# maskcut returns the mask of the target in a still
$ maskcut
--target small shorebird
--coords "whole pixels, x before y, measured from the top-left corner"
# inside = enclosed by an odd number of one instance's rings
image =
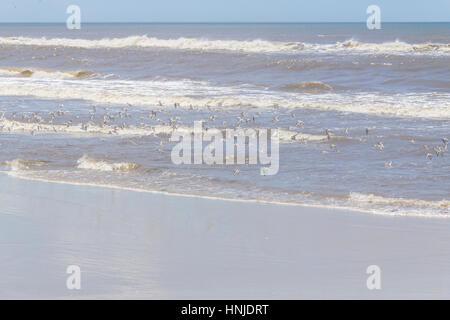
[[[437,157],[442,156],[443,156],[444,151],[445,152],[444,148],[443,148],[440,146],[436,146],[432,149],[435,151]]]
[[[392,168],[392,161],[388,161],[390,162],[385,162],[385,167],[388,168]]]
[[[304,123],[303,121],[299,120],[298,120],[296,125],[298,128],[302,128]]]
[[[375,144],[374,143],[374,147],[378,150],[380,151],[384,149],[384,145],[383,142],[379,142]]]
[[[234,171],[234,176],[235,176],[239,175],[240,171],[241,170],[237,169]]]

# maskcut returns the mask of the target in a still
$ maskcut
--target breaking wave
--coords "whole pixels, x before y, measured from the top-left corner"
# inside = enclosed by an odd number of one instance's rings
[[[131,47],[154,48],[163,48],[183,50],[196,50],[205,51],[218,50],[257,53],[295,53],[303,51],[323,52],[323,53],[340,51],[360,53],[382,53],[405,54],[441,54],[445,55],[450,54],[450,44],[440,43],[428,43],[410,44],[402,41],[398,41],[379,43],[366,43],[357,41],[352,39],[347,41],[325,44],[294,42],[286,42],[262,40],[258,39],[245,41],[241,40],[211,40],[194,38],[160,39],[143,35],[141,36],[132,36],[124,38],[109,38],[93,40],[85,39],[53,38],[6,37],[0,38],[0,45],[17,45],[63,47],[70,47],[90,49],[93,48],[126,48]]]
[[[106,125],[100,126],[93,123],[83,123],[71,125],[62,125],[39,123],[32,123],[0,118],[0,133],[7,133],[45,134],[64,134],[98,136],[169,136],[175,133],[182,134],[194,134],[194,126],[184,126],[154,125],[128,126],[124,127],[116,125]],[[328,140],[327,136],[323,134],[313,134],[290,130],[279,129],[278,134],[280,142],[318,142]],[[254,134],[259,134],[260,128],[250,128]],[[216,130],[225,137],[225,129],[209,129]]]
[[[85,155],[77,161],[77,168],[82,169],[101,171],[109,172],[114,171],[126,172],[133,170],[140,168],[138,164],[131,162],[114,163],[103,160],[97,160],[86,155]]]
[[[11,170],[12,171],[21,171],[28,170],[32,167],[40,167],[46,164],[44,163],[46,162],[39,160],[24,160],[19,158],[8,161],[4,161],[4,165],[8,166]]]
[[[280,87],[286,90],[298,92],[316,92],[331,91],[334,89],[333,86],[327,84],[319,81],[309,81],[305,82],[300,82],[291,84],[287,84]]]
[[[97,73],[90,71],[86,70],[76,71],[72,71],[54,70],[38,68],[28,68],[6,67],[0,67],[0,77],[4,76],[9,77],[21,77],[41,79],[83,79],[88,78],[95,75]]]
[[[303,49],[302,43],[290,42],[292,43],[261,40],[242,41],[236,40],[211,40],[191,38],[165,39],[160,39],[144,35],[142,36],[132,36],[124,38],[118,38],[94,40],[82,39],[56,38],[49,39],[43,38],[13,37],[0,38],[0,44],[5,45],[21,45],[63,47],[72,47],[89,49],[94,48],[106,48],[149,47],[188,50],[220,50],[250,52],[261,52],[265,53],[276,52],[294,52]]]
[[[363,194],[354,192],[350,194],[349,199],[350,203],[360,208],[372,208],[372,210],[383,212],[389,214],[401,214],[406,211],[406,215],[429,216],[431,215],[426,213],[432,211],[434,215],[447,216],[450,214],[450,200],[430,201],[415,199],[393,198],[378,196],[371,194]]]
[[[439,52],[449,54],[450,52],[450,44],[438,43],[432,43],[410,44],[405,42],[399,41],[379,43],[366,43],[357,41],[352,39],[344,42],[337,42],[334,46],[338,49],[345,49],[362,51],[381,52],[403,52],[416,53]]]
[[[56,81],[41,79],[37,80],[27,79],[5,78],[0,83],[0,96],[33,96],[41,98],[58,99],[76,99],[92,101],[96,103],[105,104],[130,105],[156,107],[172,107],[176,104],[179,108],[246,108],[244,107],[267,109],[280,107],[290,109],[301,108],[380,115],[384,116],[429,118],[446,119],[450,118],[450,95],[446,93],[424,93],[387,95],[374,93],[339,94],[334,92],[312,95],[307,93],[283,92],[271,91],[248,88],[215,86],[200,82],[179,81],[165,82],[152,81],[86,80],[60,80]],[[306,86],[328,86],[325,84],[317,84],[309,82]]]

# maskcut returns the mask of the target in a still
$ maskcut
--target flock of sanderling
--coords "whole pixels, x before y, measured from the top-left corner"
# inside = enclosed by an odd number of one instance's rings
[[[113,108],[92,106],[87,116],[77,115],[68,120],[66,116],[71,112],[65,109],[64,105],[60,104],[56,111],[51,111],[43,116],[42,113],[34,112],[24,112],[20,115],[16,112],[11,112],[9,118],[5,116],[5,112],[0,113],[0,120],[7,120],[20,121],[26,123],[36,124],[36,128],[31,131],[32,136],[41,130],[39,124],[53,125],[58,123],[67,127],[76,125],[80,126],[82,130],[87,131],[89,127],[96,126],[104,127],[107,126],[112,128],[110,134],[117,134],[118,129],[125,129],[131,126],[127,120],[133,117],[130,111],[131,105],[122,108],[118,111],[113,111]],[[172,116],[169,109],[160,108],[149,111],[147,115],[142,115],[135,121],[135,125],[144,127],[148,119],[160,125],[177,129],[182,123],[180,116]],[[235,122],[223,120],[220,124],[224,127],[230,124],[234,129],[241,128],[242,125],[248,125],[257,124],[258,120],[262,115],[260,111],[252,113],[243,111],[239,111],[238,115],[234,117]],[[423,145],[426,159],[431,160],[434,156],[439,157],[443,157],[448,150],[448,138],[441,138],[442,144],[438,145]],[[202,120],[208,130],[208,126],[214,126],[219,118],[221,112],[228,114],[232,120],[231,110],[214,110],[208,106],[209,116],[206,120]],[[304,121],[298,120],[294,111],[285,117],[290,119],[294,123],[288,128],[294,128],[298,130],[304,127]],[[334,134],[331,129],[323,130],[326,140],[333,141]],[[372,146],[379,151],[383,151],[385,147],[383,141],[379,141]],[[279,123],[281,115],[274,115],[270,122],[274,124]],[[385,168],[392,168],[392,161],[385,161]],[[342,131],[343,136],[349,136],[349,129],[347,128]],[[370,135],[371,128],[366,128],[365,133],[366,137]],[[330,149],[337,151],[337,147],[334,143],[330,145]],[[5,125],[0,124],[0,132],[4,132]],[[240,172],[237,168],[233,174],[237,176]],[[410,140],[410,144],[415,144],[415,140]],[[175,104],[173,108],[177,109],[179,105]],[[164,145],[161,139],[159,146]],[[11,132],[10,126],[6,131]],[[99,109],[104,109],[102,114]],[[194,109],[191,105],[190,110]]]

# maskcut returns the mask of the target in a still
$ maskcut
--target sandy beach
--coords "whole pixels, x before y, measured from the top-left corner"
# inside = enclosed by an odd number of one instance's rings
[[[159,299],[308,299],[321,298],[342,299],[361,298],[374,299],[413,298],[438,299],[450,297],[450,238],[448,231],[450,220],[443,218],[395,217],[339,210],[183,197],[98,187],[42,182],[13,178],[3,173],[0,177],[0,298],[5,299],[140,298]],[[377,264],[381,269],[382,290],[368,290],[366,286],[366,267]],[[77,264],[81,269],[81,290],[67,290],[66,285],[66,267]]]
[[[284,319],[305,309],[297,307],[296,300],[450,300],[450,1],[381,1],[371,4],[358,1],[273,1],[97,1],[79,0],[72,5],[64,1],[21,0],[0,3],[0,300],[152,300],[145,310],[171,318],[243,316]],[[289,300],[288,307],[279,308],[277,300]]]

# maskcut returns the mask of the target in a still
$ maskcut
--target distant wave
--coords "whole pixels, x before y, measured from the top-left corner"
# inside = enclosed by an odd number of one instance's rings
[[[160,39],[143,35],[141,36],[132,36],[124,38],[100,39],[100,40],[60,38],[52,38],[6,37],[0,38],[0,45],[13,45],[63,47],[86,48],[84,49],[99,48],[127,48],[131,47],[154,48],[163,48],[183,50],[196,50],[205,51],[218,50],[257,53],[295,53],[303,51],[322,52],[322,53],[331,52],[378,53],[408,54],[450,54],[450,44],[440,43],[432,43],[410,44],[402,41],[398,41],[379,43],[370,43],[360,42],[352,39],[347,41],[328,44],[271,41],[258,39],[246,41],[240,40],[212,40],[193,38]]]
[[[304,82],[300,82],[291,84],[287,84],[280,87],[286,90],[298,92],[316,92],[331,91],[334,89],[331,85],[318,81],[308,81]]]
[[[210,40],[191,38],[161,39],[145,36],[132,36],[124,38],[119,38],[95,40],[81,39],[57,38],[48,39],[44,38],[10,37],[0,38],[0,44],[5,45],[19,45],[63,47],[71,47],[91,49],[92,48],[111,48],[146,47],[165,48],[187,50],[224,50],[248,52],[294,52],[303,49],[303,44],[292,42],[291,43],[261,40],[244,41],[232,40]]]
[[[290,109],[299,108],[381,115],[386,116],[450,119],[450,94],[442,93],[404,94],[387,95],[375,93],[341,94],[333,92],[314,94],[270,91],[251,88],[214,86],[204,82],[182,81],[142,81],[90,80],[60,80],[56,81],[12,78],[0,79],[0,96],[33,96],[52,99],[80,99],[102,104],[133,105],[155,107],[167,107],[172,108],[175,104],[181,108],[255,108],[267,109],[280,107]]]
[[[432,43],[410,44],[405,42],[399,41],[379,43],[366,43],[357,41],[352,39],[347,41],[342,42],[338,42],[333,45],[328,45],[328,47],[331,51],[333,48],[337,49],[341,49],[362,51],[375,52],[386,52],[425,53],[438,52],[448,54],[450,54],[450,44],[438,43]]]
[[[0,76],[19,77],[26,77],[48,79],[82,79],[90,77],[96,74],[95,72],[86,70],[76,71],[72,71],[54,70],[39,68],[30,68],[8,67],[0,67]]]

